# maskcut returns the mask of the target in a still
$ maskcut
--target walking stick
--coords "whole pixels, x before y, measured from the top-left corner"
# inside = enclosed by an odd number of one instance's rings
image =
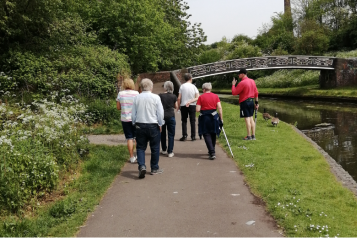
[[[256,130],[257,117],[257,108],[255,111],[255,128]]]
[[[232,156],[234,159],[234,156],[231,149],[230,145],[225,132],[223,127],[222,126],[222,130],[224,134],[226,140]]]

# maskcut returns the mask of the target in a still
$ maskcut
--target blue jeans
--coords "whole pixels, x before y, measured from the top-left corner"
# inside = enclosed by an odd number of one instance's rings
[[[170,117],[172,118],[165,119],[165,123],[162,127],[161,138],[161,147],[163,151],[167,151],[169,154],[173,152],[174,142],[175,132],[175,128],[176,124],[175,117]],[[168,135],[168,147],[167,149],[166,140],[166,129],[167,127]]]
[[[135,124],[136,130],[137,153],[138,170],[139,168],[139,171],[141,167],[145,167],[146,169],[145,160],[145,151],[147,147],[148,142],[149,142],[151,151],[151,159],[150,163],[151,167],[151,170],[155,170],[159,169],[159,165],[158,164],[159,160],[160,146],[160,129],[158,125],[159,124],[153,124],[137,123]]]

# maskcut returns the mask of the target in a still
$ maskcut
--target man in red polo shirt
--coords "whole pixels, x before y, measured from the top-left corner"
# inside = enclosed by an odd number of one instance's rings
[[[241,81],[236,87],[237,80],[233,77],[232,86],[232,95],[239,95],[240,111],[240,118],[244,118],[245,120],[247,131],[247,136],[243,140],[256,140],[255,133],[255,123],[253,117],[254,113],[254,109],[258,110],[259,106],[258,101],[258,91],[255,82],[251,79],[247,77],[247,70],[243,68],[238,72],[239,78]],[[254,101],[252,101],[255,100],[255,104]]]

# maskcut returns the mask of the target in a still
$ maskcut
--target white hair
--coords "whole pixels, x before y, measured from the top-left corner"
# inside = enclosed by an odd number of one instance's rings
[[[206,82],[208,83],[204,83],[202,86],[202,89],[206,89],[207,91],[211,91],[212,87],[212,84],[210,82]]]
[[[166,81],[164,84],[164,89],[169,93],[173,93],[174,89],[174,86],[172,82],[170,81]]]
[[[142,79],[140,84],[141,86],[142,91],[151,91],[153,88],[153,82],[149,79],[147,78],[143,78],[145,79]]]

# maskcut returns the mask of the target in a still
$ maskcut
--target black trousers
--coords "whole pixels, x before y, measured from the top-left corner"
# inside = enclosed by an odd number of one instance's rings
[[[182,136],[186,137],[188,136],[187,131],[187,121],[188,115],[190,119],[191,131],[191,138],[194,138],[196,130],[195,130],[196,112],[196,105],[190,105],[189,107],[183,106],[182,105],[180,109],[181,111],[182,131]]]
[[[204,139],[209,153],[211,155],[215,155],[215,150],[216,138],[216,134],[214,133],[206,133],[208,134],[203,134]]]

